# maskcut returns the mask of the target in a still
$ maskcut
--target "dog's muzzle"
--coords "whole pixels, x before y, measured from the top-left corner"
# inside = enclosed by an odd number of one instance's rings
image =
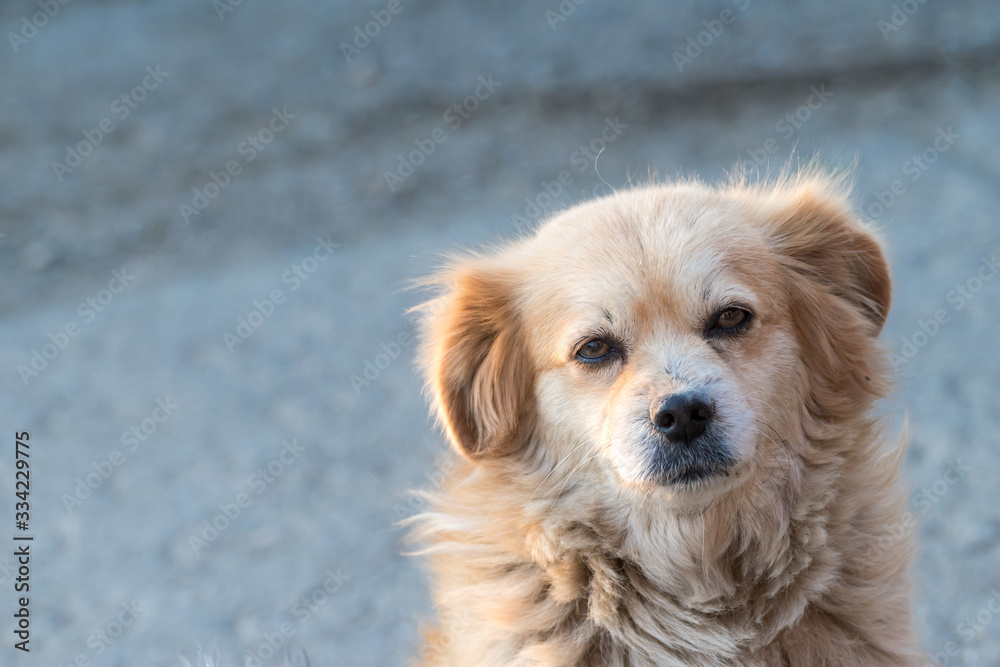
[[[700,391],[687,391],[654,400],[650,406],[651,442],[651,463],[648,469],[649,476],[658,483],[668,485],[692,483],[716,476],[729,475],[728,471],[736,462],[719,432],[716,411],[710,396]]]

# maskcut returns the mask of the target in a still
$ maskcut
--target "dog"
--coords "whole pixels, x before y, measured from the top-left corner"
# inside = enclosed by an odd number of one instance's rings
[[[424,628],[420,666],[879,666],[917,664],[920,655],[911,620],[912,588],[908,570],[913,550],[899,470],[905,444],[874,415],[874,403],[890,389],[887,356],[877,341],[891,304],[891,280],[880,238],[851,212],[848,179],[812,167],[766,182],[740,178],[712,187],[696,180],[638,186],[578,205],[547,220],[530,234],[496,246],[451,257],[423,285],[438,290],[420,309],[423,315],[419,359],[433,411],[455,452],[442,466],[441,485],[427,493],[431,506],[411,519],[412,537],[428,557],[437,620]]]

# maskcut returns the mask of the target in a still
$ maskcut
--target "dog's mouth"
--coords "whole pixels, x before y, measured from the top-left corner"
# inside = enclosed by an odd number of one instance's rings
[[[664,486],[674,486],[678,487],[691,486],[714,478],[729,477],[737,462],[726,445],[717,438],[707,437],[699,439],[684,447],[669,445],[659,442],[652,443],[650,464],[647,468],[646,476],[649,481]]]
[[[653,475],[653,479],[658,483],[664,486],[689,486],[716,477],[729,477],[732,464],[712,464],[710,465],[693,465],[681,466],[671,470],[659,470]]]

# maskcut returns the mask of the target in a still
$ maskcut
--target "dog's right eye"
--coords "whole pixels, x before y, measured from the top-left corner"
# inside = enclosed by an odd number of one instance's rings
[[[586,363],[596,363],[604,360],[616,352],[616,349],[606,341],[601,339],[591,339],[585,343],[577,350],[576,355],[577,360]]]

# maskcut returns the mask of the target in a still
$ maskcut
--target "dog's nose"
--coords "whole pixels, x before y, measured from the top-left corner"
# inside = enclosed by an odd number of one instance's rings
[[[689,443],[704,433],[714,413],[711,403],[704,394],[690,392],[671,395],[658,404],[654,403],[651,407],[651,418],[656,428],[672,442]]]

